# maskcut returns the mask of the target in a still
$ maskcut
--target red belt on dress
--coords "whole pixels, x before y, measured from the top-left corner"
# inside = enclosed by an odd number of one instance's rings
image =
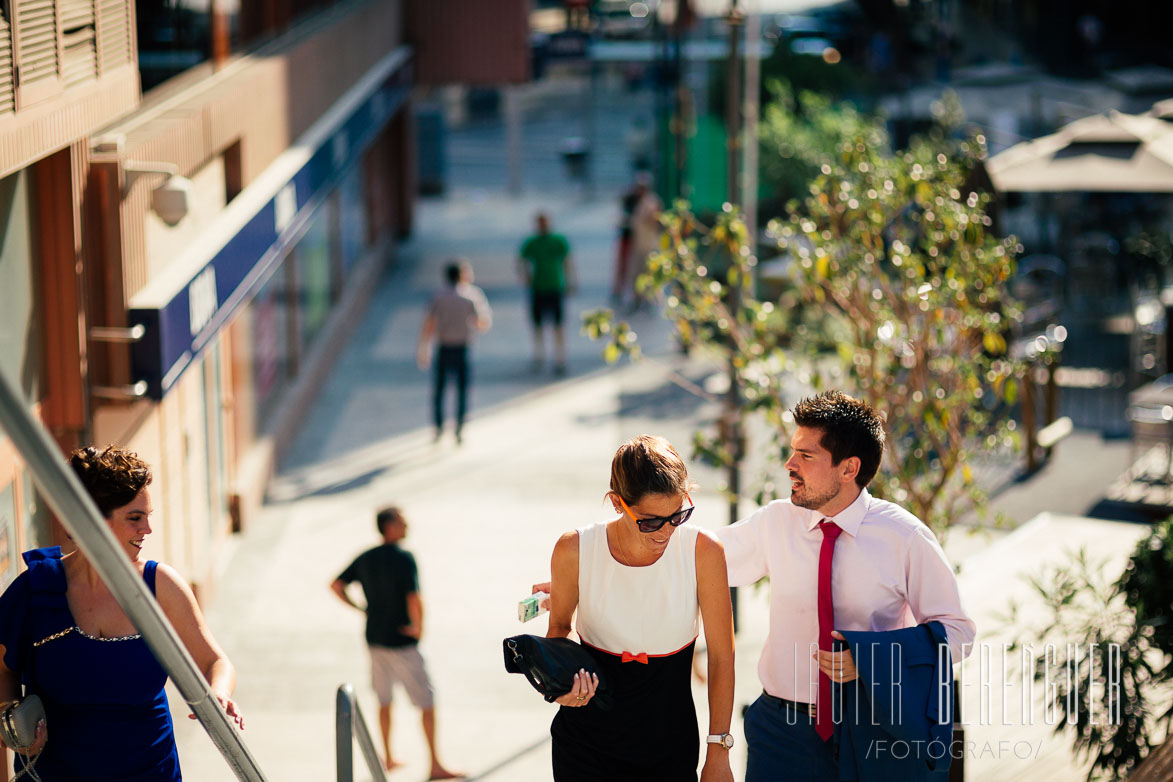
[[[650,658],[658,658],[669,657],[682,651],[697,641],[695,636],[690,642],[673,652],[661,654],[649,654],[645,652],[633,653],[629,651],[615,652],[596,647],[582,640],[583,645],[604,653],[621,658],[621,663],[636,662],[644,664],[648,664]]]

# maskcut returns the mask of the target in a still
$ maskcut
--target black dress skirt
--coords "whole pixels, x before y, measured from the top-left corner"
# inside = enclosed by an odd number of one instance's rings
[[[696,782],[699,757],[699,737],[696,713],[691,690],[691,673],[695,641],[676,653],[660,657],[650,657],[646,664],[636,661],[622,662],[619,656],[584,645],[596,660],[600,677],[605,679],[612,692],[612,709],[604,710],[592,702],[582,707],[560,707],[551,725],[554,782]]]

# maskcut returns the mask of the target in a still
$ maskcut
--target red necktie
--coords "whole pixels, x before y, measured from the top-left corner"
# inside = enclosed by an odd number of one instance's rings
[[[832,559],[836,540],[842,530],[837,524],[828,520],[824,520],[819,523],[823,536],[820,552],[818,572],[818,619],[819,623],[818,642],[819,650],[831,652],[833,639],[831,634],[834,628],[831,581],[832,569]],[[820,671],[818,679],[818,694],[816,710],[816,730],[822,741],[827,741],[833,733],[831,698],[831,679]]]

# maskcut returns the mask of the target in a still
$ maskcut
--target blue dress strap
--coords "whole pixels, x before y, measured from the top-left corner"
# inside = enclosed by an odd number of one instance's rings
[[[26,551],[22,555],[28,567],[28,574],[32,605],[34,609],[48,608],[62,601],[67,588],[64,564],[60,547],[51,547]]]
[[[148,560],[145,564],[143,575],[144,580],[153,595],[156,595],[156,574],[158,562],[153,560]]]
[[[30,550],[23,552],[22,557],[27,565],[44,560],[60,560],[62,557],[62,552],[60,546],[54,546]]]

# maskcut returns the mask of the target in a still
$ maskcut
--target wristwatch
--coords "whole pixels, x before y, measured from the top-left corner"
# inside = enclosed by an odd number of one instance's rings
[[[722,746],[727,750],[731,749],[734,744],[734,740],[733,735],[727,732],[720,734],[711,734],[706,737],[706,744],[718,744]]]

